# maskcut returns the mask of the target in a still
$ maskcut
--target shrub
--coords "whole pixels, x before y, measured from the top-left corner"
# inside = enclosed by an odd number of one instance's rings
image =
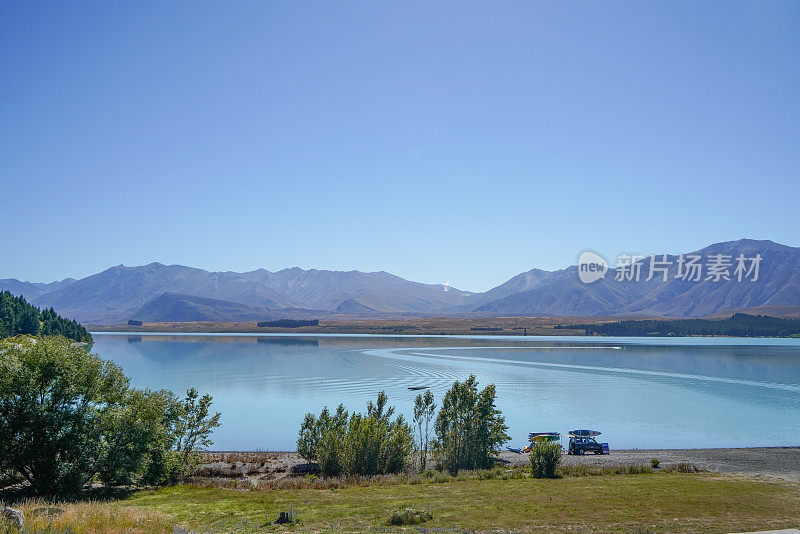
[[[705,470],[693,464],[686,462],[681,462],[671,466],[664,469],[671,472],[694,473],[705,472]]]
[[[211,416],[207,413],[212,399],[207,396],[197,402],[197,391],[189,390],[186,400],[180,401],[169,391],[133,390],[120,368],[64,338],[40,338],[21,337],[0,341],[0,442],[4,448],[0,460],[0,471],[16,471],[39,494],[68,494],[77,492],[96,475],[107,484],[157,484],[174,480],[195,457],[197,450],[210,443],[209,434],[219,424],[219,414]]]
[[[354,413],[350,415],[341,404],[333,415],[326,406],[317,418],[311,413],[306,415],[300,429],[297,445],[298,453],[307,460],[316,460],[325,476],[353,475],[374,475],[399,472],[407,467],[413,448],[413,431],[401,415],[393,420],[394,408],[385,408],[388,398],[384,392],[380,392],[376,403],[368,402],[366,414]]]
[[[651,458],[650,463],[651,467],[654,468],[654,469],[659,467],[660,461],[659,459],[655,458]]]
[[[440,411],[435,422],[435,434],[434,449],[439,464],[453,474],[457,473],[460,469],[483,469],[492,467],[492,456],[500,445],[509,439],[506,433],[507,428],[500,411],[495,408],[495,385],[489,385],[479,392],[476,377],[472,374],[464,383],[455,382],[445,395]]]
[[[530,457],[532,473],[535,478],[555,478],[557,469],[562,459],[562,452],[560,444],[554,443],[537,443],[533,446]]]
[[[389,520],[389,524],[394,526],[415,525],[423,523],[432,519],[432,515],[426,511],[409,508],[405,508],[393,512]]]

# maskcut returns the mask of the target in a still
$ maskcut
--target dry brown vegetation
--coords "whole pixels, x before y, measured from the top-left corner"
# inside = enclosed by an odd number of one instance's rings
[[[257,327],[257,322],[192,322],[146,323],[139,327],[126,325],[92,326],[91,331],[157,332],[166,333],[334,333],[408,335],[583,335],[583,330],[555,329],[556,325],[606,322],[624,320],[632,317],[614,316],[616,317],[488,317],[484,318],[444,317],[400,317],[373,319],[346,318],[327,320],[321,320],[319,326],[294,328],[283,328]]]
[[[14,504],[15,509],[21,510],[25,516],[27,531],[31,533],[44,532],[68,532],[72,534],[143,534],[172,532],[173,519],[168,515],[154,510],[131,506],[124,506],[122,502],[96,502],[52,503],[40,500],[29,500]]]

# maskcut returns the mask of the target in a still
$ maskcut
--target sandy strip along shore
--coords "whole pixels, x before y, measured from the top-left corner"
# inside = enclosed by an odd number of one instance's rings
[[[711,472],[764,476],[777,478],[800,483],[800,447],[765,447],[757,448],[614,450],[608,455],[563,456],[562,465],[617,466],[649,466],[651,458],[658,458],[661,468],[687,463]],[[221,452],[206,452],[206,461],[193,479],[227,479],[242,478],[254,480],[273,480],[307,474],[309,465],[294,452]],[[529,464],[529,455],[504,452],[499,455],[501,460],[513,466]]]
[[[713,472],[771,476],[800,482],[800,447],[764,447],[758,448],[683,449],[625,450],[612,450],[611,454],[599,456],[592,454],[581,456],[564,455],[562,463],[566,465],[597,465],[602,466],[649,465],[650,458],[658,458],[661,468],[681,463],[690,463],[701,469]],[[503,452],[500,457],[516,465],[529,462],[528,455]]]

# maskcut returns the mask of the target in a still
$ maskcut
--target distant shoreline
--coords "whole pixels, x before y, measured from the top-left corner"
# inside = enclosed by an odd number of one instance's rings
[[[572,324],[617,320],[623,318],[561,317],[467,318],[432,317],[426,318],[355,319],[320,320],[319,325],[294,328],[280,327],[258,327],[256,322],[189,322],[145,323],[141,326],[123,325],[89,325],[89,330],[96,332],[167,333],[215,333],[348,334],[423,335],[492,335],[515,336],[532,335],[545,336],[584,335],[585,330],[564,328]]]
[[[180,322],[146,323],[140,325],[86,325],[91,332],[161,333],[258,334],[309,334],[439,336],[575,336],[598,337],[737,337],[774,339],[798,337],[798,321],[771,317],[738,315],[733,317],[694,319],[651,317],[601,316],[565,317],[493,317],[475,318],[453,317],[423,317],[405,318],[320,320],[318,325],[295,327],[260,327],[258,322]],[[777,326],[769,330],[763,328],[764,322],[794,325],[791,330],[784,330],[788,335],[768,335],[779,333]],[[737,335],[748,331],[753,335]]]

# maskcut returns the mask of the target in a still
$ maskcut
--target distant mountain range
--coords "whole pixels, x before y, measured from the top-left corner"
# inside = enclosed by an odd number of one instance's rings
[[[145,322],[243,322],[282,318],[313,318],[319,314],[319,310],[306,310],[295,308],[285,308],[277,310],[263,307],[249,306],[241,303],[177,293],[168,292],[156,297],[148,302],[134,314],[136,319]]]
[[[766,241],[742,240],[715,244],[690,254],[700,256],[703,262],[718,254],[732,259],[728,280],[705,279],[705,271],[699,282],[678,279],[678,255],[657,256],[655,265],[649,256],[639,260],[640,280],[618,280],[619,270],[611,267],[604,278],[588,285],[579,280],[577,265],[551,272],[533,268],[484,293],[473,293],[442,285],[415,283],[385,272],[334,271],[293,268],[272,272],[262,269],[249,272],[211,272],[196,268],[156,263],[135,267],[117,266],[79,280],[69,279],[47,284],[0,278],[0,289],[23,295],[38,307],[54,307],[58,313],[87,324],[119,324],[133,318],[147,322],[212,321],[248,321],[288,318],[382,317],[404,315],[541,316],[637,315],[691,317],[723,314],[729,311],[766,309],[793,312],[800,308],[800,249]],[[758,280],[737,280],[734,271],[739,254],[749,258],[761,255]],[[647,281],[652,266],[656,275]]]

